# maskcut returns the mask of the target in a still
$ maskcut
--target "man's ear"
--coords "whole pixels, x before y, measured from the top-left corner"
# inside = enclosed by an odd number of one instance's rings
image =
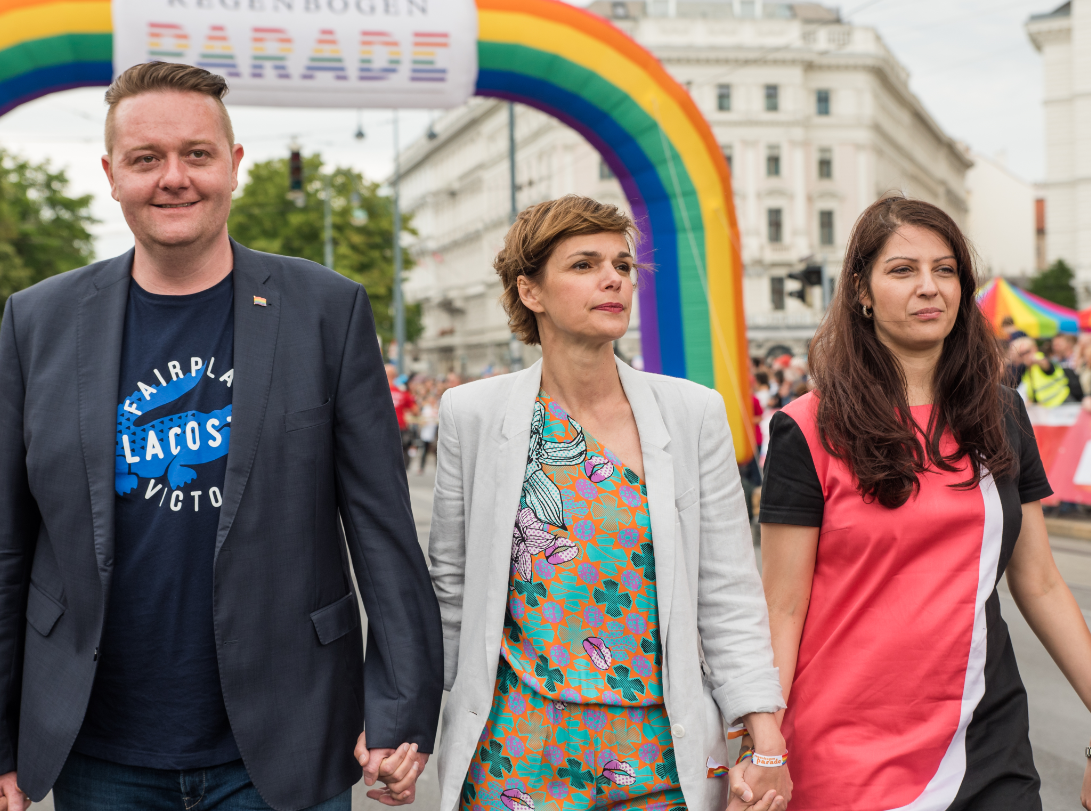
[[[119,202],[119,197],[113,175],[113,169],[110,154],[104,154],[101,158],[101,164],[110,184],[112,198]]]
[[[238,174],[241,163],[244,156],[244,147],[237,143],[233,145],[231,150],[233,166],[232,171],[232,190],[235,191],[238,187]]]

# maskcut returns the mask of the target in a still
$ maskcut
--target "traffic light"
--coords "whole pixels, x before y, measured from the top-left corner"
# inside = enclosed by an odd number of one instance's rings
[[[289,190],[287,195],[288,199],[292,200],[298,207],[302,207],[305,202],[305,195],[303,189],[303,176],[304,172],[303,161],[299,147],[292,146],[289,161]]]
[[[801,287],[797,290],[789,291],[788,295],[798,299],[805,304],[810,304],[810,287],[822,287],[823,269],[821,265],[808,265],[801,270],[787,274],[788,278],[801,283]]]
[[[289,191],[302,191],[303,187],[303,161],[299,149],[293,149],[290,154],[289,165]]]

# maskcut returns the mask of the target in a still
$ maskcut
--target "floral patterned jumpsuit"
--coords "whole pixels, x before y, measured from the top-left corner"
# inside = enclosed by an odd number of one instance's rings
[[[577,422],[540,391],[534,410],[527,467],[513,539],[510,591],[493,706],[463,788],[461,810],[552,811],[599,808],[668,811],[685,808],[677,774],[667,715],[663,705],[654,558],[645,486],[633,471],[586,433]]]

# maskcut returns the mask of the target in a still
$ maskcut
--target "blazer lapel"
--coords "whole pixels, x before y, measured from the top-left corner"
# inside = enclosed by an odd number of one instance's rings
[[[232,240],[234,259],[234,369],[232,401],[231,437],[221,511],[216,542],[217,555],[229,532],[237,513],[253,464],[268,402],[280,317],[280,297],[272,282],[271,274],[260,260],[260,255],[241,246]],[[264,297],[267,306],[256,306],[255,297]]]
[[[89,484],[96,558],[104,595],[108,593],[115,543],[115,454],[117,445],[118,401],[121,354],[130,276],[134,250],[129,251],[105,264],[92,279],[93,291],[79,303],[77,330],[77,369],[80,435]]]
[[[670,437],[655,397],[644,376],[616,358],[620,378],[636,422],[640,438],[655,560],[657,598],[660,640],[664,650],[668,631],[674,586],[676,545],[675,530],[675,487],[673,459],[668,449]]]
[[[515,374],[501,428],[501,444],[497,447],[492,488],[494,499],[494,511],[491,535],[493,545],[490,550],[487,604],[488,617],[502,617],[508,596],[511,565],[512,532],[516,521],[526,469],[530,428],[535,401],[541,385],[541,360],[530,367]],[[488,654],[498,653],[503,631],[502,624],[489,625]]]

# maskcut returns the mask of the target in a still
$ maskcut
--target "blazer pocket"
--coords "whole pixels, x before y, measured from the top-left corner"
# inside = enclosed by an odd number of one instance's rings
[[[65,612],[66,608],[62,603],[44,592],[31,581],[29,591],[26,613],[27,622],[43,636],[48,636],[61,616]]]
[[[331,397],[322,405],[312,408],[284,414],[285,427],[286,431],[290,432],[315,427],[327,423],[331,420],[333,409],[333,402]]]
[[[350,593],[333,603],[311,613],[310,617],[314,626],[321,644],[327,645],[337,640],[356,628],[359,623],[359,614],[355,592]]]
[[[676,498],[676,510],[680,513],[687,509],[698,501],[699,495],[697,488],[691,488],[684,493]]]

